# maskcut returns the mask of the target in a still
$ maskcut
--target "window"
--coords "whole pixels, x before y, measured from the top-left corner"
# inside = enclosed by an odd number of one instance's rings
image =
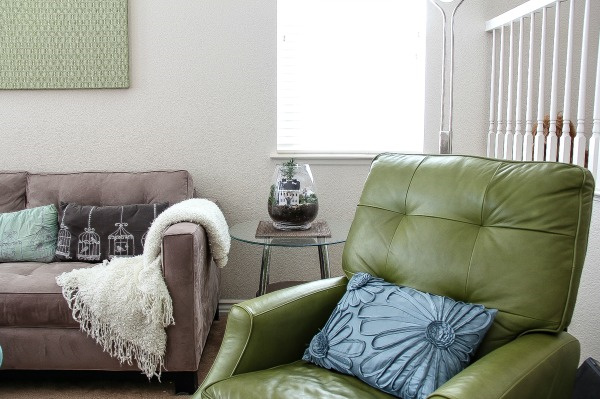
[[[386,151],[423,152],[424,74],[426,1],[386,0],[278,0],[277,5],[277,152],[282,153],[376,153]]]

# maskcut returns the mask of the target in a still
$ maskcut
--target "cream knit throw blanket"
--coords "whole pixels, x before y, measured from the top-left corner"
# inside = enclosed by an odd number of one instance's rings
[[[217,266],[222,267],[227,263],[230,241],[226,220],[217,205],[205,199],[189,199],[172,206],[159,215],[152,224],[147,235],[142,255],[129,258],[116,258],[90,268],[77,269],[60,275],[56,280],[71,308],[73,316],[80,324],[81,329],[93,338],[113,357],[131,365],[134,358],[138,366],[148,378],[155,376],[160,377],[166,349],[166,326],[174,324],[172,302],[163,277],[161,267],[161,247],[163,231],[172,224],[185,221],[197,223],[203,226],[207,233],[212,256]]]

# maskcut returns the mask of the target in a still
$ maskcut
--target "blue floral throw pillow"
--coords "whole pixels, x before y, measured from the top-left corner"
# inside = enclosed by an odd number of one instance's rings
[[[408,287],[398,286],[364,273],[358,273],[350,279],[345,293],[322,330],[314,336],[302,359],[320,366],[355,376],[377,389],[405,399],[424,399],[442,384],[466,367],[492,323],[497,311],[480,305],[458,302],[450,298],[426,293]]]

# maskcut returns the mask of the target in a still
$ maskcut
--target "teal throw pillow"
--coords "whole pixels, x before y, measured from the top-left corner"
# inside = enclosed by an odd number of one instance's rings
[[[350,279],[345,293],[322,330],[314,336],[302,359],[322,367],[355,376],[377,389],[404,399],[424,399],[442,384],[466,367],[492,323],[497,311],[480,305],[459,302],[450,298],[426,293],[407,287],[395,285],[365,273],[358,273]]]
[[[58,213],[55,205],[48,205],[15,212],[0,214],[0,262],[36,261],[37,262],[50,262],[54,259],[56,247],[58,228]]]

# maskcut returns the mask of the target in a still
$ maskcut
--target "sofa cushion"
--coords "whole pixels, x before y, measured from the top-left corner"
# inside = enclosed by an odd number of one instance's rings
[[[25,209],[26,198],[25,196],[26,190],[27,172],[17,171],[19,172],[0,172],[0,213],[17,211]]]
[[[232,399],[291,399],[312,398],[345,399],[349,398],[376,399],[393,398],[393,396],[373,388],[365,383],[354,377],[340,373],[336,373],[302,361],[292,363],[264,370],[237,375],[209,386],[202,392],[202,398],[211,399],[223,398]]]
[[[60,230],[56,252],[57,259],[62,261],[67,260],[87,261],[96,263],[116,257],[129,257],[142,254],[146,234],[155,218],[168,207],[169,203],[151,204],[140,204],[116,206],[92,206],[61,202]]]
[[[61,202],[72,202],[81,204],[98,206],[111,205],[144,204],[167,202],[171,205],[192,197],[194,189],[191,175],[186,171],[155,171],[153,172],[98,172],[64,173],[29,174],[27,180],[27,208],[50,204],[54,204],[58,208]]]
[[[58,227],[57,217],[58,213],[54,205],[48,205],[30,209],[26,209],[14,212],[4,213],[0,213],[0,262],[36,261],[37,262],[51,262],[54,258],[56,246]]]
[[[74,320],[66,300],[62,296],[61,288],[57,285],[55,278],[62,273],[78,268],[94,266],[88,263],[70,262],[39,263],[33,262],[20,262],[18,263],[6,263],[0,264],[0,326],[21,327],[68,327],[79,328],[79,324]]]

